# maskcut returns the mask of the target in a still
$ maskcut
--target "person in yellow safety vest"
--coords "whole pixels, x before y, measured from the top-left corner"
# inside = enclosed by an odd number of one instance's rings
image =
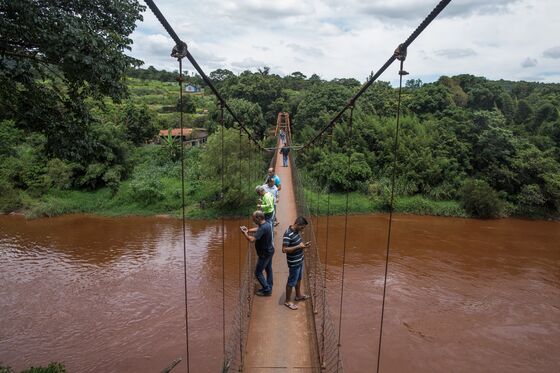
[[[257,208],[263,212],[265,217],[265,220],[273,226],[274,210],[274,202],[275,198],[271,193],[266,191],[262,185],[256,186],[256,191],[260,198],[258,203]]]

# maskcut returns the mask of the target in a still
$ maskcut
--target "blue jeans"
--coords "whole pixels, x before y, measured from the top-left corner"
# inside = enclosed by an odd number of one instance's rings
[[[284,167],[288,167],[288,155],[284,155],[283,153],[283,165]]]
[[[264,293],[268,293],[272,291],[273,281],[272,260],[274,252],[259,255],[257,261],[255,271],[255,275],[261,286]],[[266,273],[266,281],[263,273],[264,270]]]
[[[274,210],[270,213],[266,213],[264,214],[265,218],[265,221],[269,223],[273,227],[275,211]]]

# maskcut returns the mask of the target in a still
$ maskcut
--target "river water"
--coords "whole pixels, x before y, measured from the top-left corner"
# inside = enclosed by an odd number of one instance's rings
[[[180,221],[163,218],[109,218],[77,215],[28,221],[20,217],[0,216],[0,362],[18,370],[34,365],[46,365],[50,361],[64,362],[69,372],[158,372],[178,357],[186,357],[182,226]],[[488,221],[399,215],[394,218],[383,331],[381,367],[382,372],[558,372],[560,367],[560,224],[556,222],[530,221],[508,219]],[[240,238],[237,220],[225,220],[223,233],[221,221],[191,221],[186,227],[189,294],[188,302],[190,367],[192,372],[216,372],[220,370],[222,357],[222,282],[225,284],[226,326],[231,322],[239,281],[239,263],[245,255],[246,245]],[[349,217],[347,231],[341,342],[345,372],[374,371],[377,355],[385,253],[387,238],[387,217],[379,215]],[[328,244],[326,234],[326,218],[320,218],[315,231],[322,257],[327,259],[329,302],[337,328],[339,319],[345,221],[343,217],[330,217]],[[226,278],[222,281],[222,262],[224,256]],[[185,371],[184,361],[175,371]],[[222,252],[222,232],[225,238]]]
[[[518,220],[512,219],[484,220],[398,215],[393,220],[389,261],[380,366],[380,372],[560,372],[560,224],[556,222]],[[341,343],[345,372],[375,372],[377,358],[387,238],[388,217],[378,216],[351,216],[347,223]],[[325,229],[328,219],[320,218],[315,230],[323,260],[328,259],[327,285],[331,310],[337,328],[339,324],[345,217],[330,217],[328,238]]]

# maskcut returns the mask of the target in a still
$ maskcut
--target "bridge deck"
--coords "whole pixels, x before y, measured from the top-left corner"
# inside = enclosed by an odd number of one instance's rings
[[[281,179],[282,188],[280,195],[277,216],[279,223],[275,230],[275,254],[273,258],[274,288],[271,297],[255,297],[249,328],[245,357],[244,372],[320,372],[320,367],[313,328],[311,299],[298,303],[299,310],[291,310],[284,306],[285,294],[285,287],[288,275],[288,269],[285,256],[281,251],[283,234],[288,227],[296,218],[296,204],[292,181],[291,168],[282,166],[282,157],[278,155],[275,169],[277,174]],[[304,282],[301,289],[308,289]],[[296,296],[294,289],[292,297]]]

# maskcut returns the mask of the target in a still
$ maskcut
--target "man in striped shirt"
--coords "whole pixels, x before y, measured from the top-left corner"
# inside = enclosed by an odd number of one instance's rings
[[[298,216],[295,221],[294,224],[290,225],[284,234],[283,239],[282,252],[286,254],[289,270],[289,274],[286,289],[286,297],[284,305],[293,310],[297,310],[298,306],[291,301],[292,288],[295,287],[296,291],[295,301],[302,301],[307,299],[309,295],[301,294],[301,282],[303,275],[304,250],[310,246],[310,242],[303,243],[300,234],[308,224],[307,220],[302,216]]]

